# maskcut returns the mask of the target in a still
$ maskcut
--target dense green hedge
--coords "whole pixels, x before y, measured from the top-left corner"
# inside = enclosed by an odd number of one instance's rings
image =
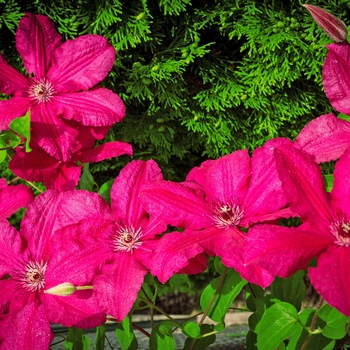
[[[134,147],[134,159],[156,159],[162,167],[166,177],[176,180],[183,179],[187,171],[206,157],[215,158],[241,148],[252,150],[269,139],[278,136],[295,137],[306,122],[331,110],[322,90],[321,67],[326,54],[325,44],[331,42],[317,26],[300,1],[200,0],[87,0],[67,1],[29,0],[0,0],[0,50],[12,66],[22,69],[22,63],[14,47],[16,25],[25,11],[48,15],[66,39],[89,33],[99,34],[107,37],[117,50],[117,58],[113,70],[103,84],[119,94],[127,105],[127,115],[123,122],[116,125],[107,137],[131,142]],[[101,182],[116,176],[119,166],[128,159],[123,157],[118,162],[112,161],[99,163],[92,168]],[[313,4],[324,7],[344,20],[349,16],[349,0],[336,1],[314,1]]]

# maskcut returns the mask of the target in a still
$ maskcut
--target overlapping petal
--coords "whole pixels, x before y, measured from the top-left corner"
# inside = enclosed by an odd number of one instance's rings
[[[10,100],[0,100],[0,113],[1,117],[0,122],[0,131],[3,130],[8,129],[10,122],[14,119],[25,115],[31,105],[29,98],[25,98],[17,96],[13,96]]]

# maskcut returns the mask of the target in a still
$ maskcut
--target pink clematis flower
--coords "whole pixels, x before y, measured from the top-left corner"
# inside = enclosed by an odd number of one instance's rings
[[[63,230],[69,235],[71,231],[77,233],[82,240],[87,236],[94,236],[99,245],[96,249],[99,253],[101,266],[101,272],[94,279],[93,283],[98,300],[103,310],[120,321],[124,319],[130,311],[137,297],[145,276],[149,270],[150,263],[153,258],[153,251],[160,238],[156,237],[168,228],[161,222],[152,219],[141,205],[139,194],[145,182],[162,178],[161,171],[153,160],[146,161],[132,161],[122,170],[112,186],[110,195],[111,199],[110,214],[101,216],[96,222],[89,219],[81,220],[78,224],[67,227]]]
[[[6,129],[13,119],[24,115],[31,108],[32,139],[49,154],[53,157],[67,161],[76,148],[78,133],[75,127],[65,121],[72,119],[84,125],[93,126],[110,126],[119,121],[125,116],[125,107],[118,95],[107,89],[94,86],[106,77],[113,65],[115,58],[115,50],[104,37],[93,35],[86,35],[62,43],[61,37],[48,17],[28,13],[21,19],[16,35],[16,47],[22,58],[29,77],[25,77],[13,68],[0,56],[0,92],[13,96],[10,100],[0,101],[0,113],[2,117],[0,124],[0,130]]]
[[[21,185],[9,186],[7,185],[7,181],[1,177],[0,182],[0,204],[1,202],[0,211],[0,220],[7,219],[19,209],[25,207],[34,200],[34,196],[31,190],[27,186],[20,184]]]
[[[273,281],[274,276],[258,266],[244,266],[243,256],[246,234],[242,228],[247,228],[256,223],[274,220],[289,215],[289,209],[285,208],[286,202],[277,173],[273,156],[273,149],[275,145],[291,141],[282,139],[276,139],[257,149],[251,158],[246,150],[238,151],[215,160],[207,160],[198,168],[194,168],[188,175],[185,183],[175,183],[168,181],[160,181],[147,184],[142,192],[146,207],[148,212],[159,220],[176,227],[185,228],[183,232],[170,233],[163,236],[155,251],[151,269],[152,274],[156,275],[160,281],[164,282],[184,267],[190,259],[204,252],[221,257],[224,264],[235,269],[247,280],[265,287]]]
[[[28,153],[21,148],[17,148],[15,153],[8,167],[18,176],[29,181],[43,182],[47,189],[55,189],[59,191],[69,191],[75,189],[79,181],[83,164],[89,162],[97,162],[125,154],[132,155],[132,146],[125,142],[118,141],[108,142],[93,148],[96,137],[103,138],[108,130],[107,128],[99,128],[100,135],[96,135],[97,128],[93,128],[84,126],[80,126],[79,131],[79,142],[75,150],[67,161],[59,160],[51,156],[33,143],[31,143],[32,151]]]
[[[47,191],[30,204],[21,224],[20,233],[4,221],[0,221],[0,278],[9,277],[0,281],[0,349],[28,349],[39,350],[48,349],[52,336],[49,322],[85,328],[95,327],[104,323],[106,318],[105,314],[98,305],[93,290],[80,290],[69,296],[61,296],[46,294],[47,290],[63,283],[69,282],[75,286],[90,285],[98,267],[95,262],[97,257],[93,239],[91,244],[83,245],[81,241],[76,239],[74,232],[69,237],[60,235],[60,229],[66,225],[77,222],[75,217],[95,219],[97,215],[104,215],[103,209],[101,205],[102,199],[96,194],[93,203],[90,199],[94,194],[89,195],[86,191],[65,192],[63,196],[55,191]],[[84,242],[88,242],[89,238],[85,237]],[[56,215],[58,209],[61,215]]]
[[[247,264],[258,264],[273,274],[283,277],[288,277],[297,270],[306,268],[310,260],[315,257],[317,258],[317,267],[309,269],[310,280],[317,291],[330,305],[350,317],[349,267],[350,255],[350,212],[349,208],[350,188],[350,150],[345,152],[336,165],[334,175],[334,185],[330,194],[326,193],[321,170],[307,153],[292,147],[284,147],[275,150],[278,169],[285,193],[292,211],[299,215],[303,223],[295,228],[282,227],[271,225],[262,225],[254,227],[249,231],[247,238],[247,248],[245,254]]]

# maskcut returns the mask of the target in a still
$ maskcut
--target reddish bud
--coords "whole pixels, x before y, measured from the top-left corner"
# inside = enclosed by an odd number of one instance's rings
[[[345,23],[330,13],[323,9],[317,6],[306,4],[302,5],[308,10],[314,19],[317,23],[323,30],[334,42],[338,43],[346,41],[348,33]]]

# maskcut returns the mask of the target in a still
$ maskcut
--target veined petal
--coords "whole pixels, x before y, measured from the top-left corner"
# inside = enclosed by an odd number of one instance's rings
[[[48,80],[52,82],[57,92],[77,92],[91,88],[103,80],[107,76],[113,65],[115,58],[115,50],[112,45],[108,42],[106,38],[96,35],[88,34],[65,42],[54,51],[52,58],[52,64],[47,75]]]
[[[34,73],[35,77],[39,79],[44,78],[50,66],[53,51],[61,44],[61,35],[56,31],[54,23],[47,16],[39,15],[35,15],[27,12],[24,17],[20,20],[16,35],[16,47],[22,58],[28,74]]]
[[[47,316],[43,306],[34,302],[24,306],[18,313],[13,320],[11,326],[7,325],[7,335],[1,344],[1,350],[25,349],[38,350],[48,349],[53,336]]]
[[[0,131],[7,129],[9,129],[9,125],[12,120],[16,118],[24,116],[33,103],[27,98],[17,96],[13,96],[10,100],[0,100],[0,116],[1,114],[0,123]]]
[[[338,159],[344,153],[346,149],[350,147],[350,123],[347,121],[336,117],[332,114],[326,114],[315,119],[308,123],[301,131],[297,137],[295,142],[296,146],[313,155],[317,163],[327,162]]]
[[[148,215],[142,206],[140,198],[140,192],[144,184],[149,181],[162,179],[161,171],[158,165],[152,160],[146,161],[136,160],[129,163],[123,168],[118,176],[115,180],[110,193],[112,210],[116,218],[125,225],[136,228],[140,227],[141,221]]]
[[[327,195],[325,190],[324,181],[319,167],[312,159],[311,155],[292,146],[288,147],[275,148],[275,155],[277,168],[284,192],[292,210],[300,216],[302,221],[307,221],[312,222],[319,226],[324,225],[328,226],[332,221],[332,209],[327,199]]]
[[[346,42],[342,43],[334,43],[326,46],[329,50],[324,63],[322,75],[323,77],[323,82],[325,93],[330,101],[331,105],[338,111],[345,114],[350,114],[350,76],[349,72],[350,60],[350,47],[349,43]]]
[[[247,193],[251,171],[250,157],[247,150],[243,150],[241,151],[236,151],[229,155],[226,155],[220,158],[211,166],[207,170],[203,187],[208,197],[208,201],[215,201],[219,200],[220,202],[225,203],[229,200],[231,200],[236,204],[240,205],[244,200]]]
[[[120,122],[126,114],[125,107],[119,96],[112,91],[104,88],[99,87],[85,92],[73,93],[69,93],[56,95],[52,101],[52,107],[55,115],[60,115],[64,118],[69,120],[71,119],[80,122],[84,125],[95,126],[110,126],[117,122]]]
[[[82,151],[75,155],[74,155],[73,159],[78,160],[83,163],[88,162],[98,162],[103,160],[113,158],[125,154],[132,156],[132,147],[129,143],[121,141],[115,141],[113,142],[108,142],[98,146],[92,149]]]
[[[203,162],[202,162],[200,166],[201,167],[194,167],[188,174],[186,178],[186,181],[194,181],[202,186],[204,185],[205,181],[205,177],[207,172],[209,168],[215,164],[216,164],[216,160],[207,160]]]
[[[324,299],[327,303],[336,308],[346,316],[350,317],[350,291],[348,287],[350,282],[350,268],[349,264],[350,258],[350,251],[349,247],[338,247],[334,245],[317,259],[317,267],[313,268],[309,268],[310,281],[316,290]]]
[[[329,246],[333,244],[334,239],[329,232],[324,232],[318,227],[304,224],[296,228],[292,227],[290,228],[272,225],[257,225],[251,228],[246,237],[244,253],[245,261],[247,265],[259,265],[273,275],[277,275],[284,278],[289,276],[298,270],[306,268],[310,260],[326,250]]]
[[[188,260],[188,265],[181,269],[176,273],[181,274],[198,274],[206,270],[207,268],[208,259],[208,255],[204,252],[203,252]]]
[[[23,91],[27,86],[27,79],[20,73],[8,64],[0,53],[0,91],[8,95],[21,95]]]
[[[350,198],[350,181],[349,183],[350,175],[350,149],[348,149],[336,164],[334,172],[334,181],[333,188],[331,193],[332,197],[333,207],[341,210],[341,212],[350,218],[350,208],[349,204]]]
[[[31,136],[33,141],[34,141],[42,148],[53,157],[60,161],[65,161],[69,160],[77,145],[78,131],[60,119],[52,107],[51,103],[41,103],[32,108],[31,113],[32,123],[32,132]]]
[[[210,211],[204,198],[205,194],[199,185],[193,182],[177,183],[169,181],[154,181],[144,185],[142,190],[141,197],[142,202],[148,213],[168,225],[185,228],[188,227],[197,229],[210,226],[213,223],[209,217]]]
[[[61,163],[55,168],[50,171],[45,171],[43,175],[43,182],[47,189],[54,189],[60,192],[70,191],[75,189],[79,182],[80,177],[81,173],[81,166],[77,166],[72,163]]]
[[[101,307],[109,314],[113,316],[118,322],[122,321],[130,311],[137,297],[138,292],[141,288],[143,281],[147,271],[132,255],[120,253],[122,254],[118,254],[113,264],[105,265],[101,274],[95,278],[94,283],[96,294]]]

